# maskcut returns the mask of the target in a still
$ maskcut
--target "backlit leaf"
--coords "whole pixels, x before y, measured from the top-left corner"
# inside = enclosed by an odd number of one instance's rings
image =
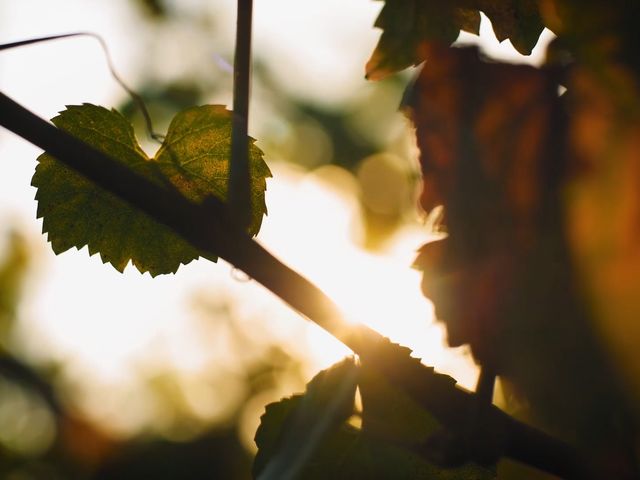
[[[434,41],[449,44],[455,41],[462,26],[469,28],[471,24],[469,12],[464,13],[453,7],[449,2],[440,0],[434,1],[412,0],[387,0],[374,25],[383,30],[379,41],[373,53],[366,66],[366,75],[368,79],[377,80],[390,74],[421,63],[424,59],[423,44],[428,41]],[[463,25],[455,23],[459,20]]]
[[[387,0],[374,25],[383,30],[380,39],[366,66],[366,75],[368,79],[376,80],[411,66],[417,65],[427,59],[429,51],[428,43],[449,45],[456,40],[461,30],[478,34],[480,23],[480,11],[484,12],[491,20],[497,38],[501,41],[510,39],[514,47],[523,55],[529,55],[536,44],[544,27],[538,9],[538,2],[534,0],[460,0],[456,1],[440,0]]]
[[[130,260],[140,272],[149,272],[152,276],[175,272],[181,264],[186,264],[202,254],[167,227],[155,221],[110,193],[98,187],[45,152],[40,158],[31,184],[37,188],[38,216],[43,218],[43,232],[47,233],[55,253],[59,254],[73,247],[80,249],[87,244],[90,255],[99,253],[103,262],[112,264],[121,273]],[[89,104],[69,107],[52,120],[57,127],[68,132],[159,185],[169,182],[195,203],[201,201],[209,194],[225,200],[226,194],[230,148],[231,113],[221,106],[211,105],[190,108],[178,114],[171,123],[165,140],[155,158],[149,158],[138,144],[130,123],[116,111]],[[264,195],[269,170],[262,158],[262,152],[250,141],[251,188],[253,207],[249,233],[256,234],[266,210]]]
[[[302,471],[309,458],[313,456],[319,445],[335,433],[336,428],[343,424],[353,413],[355,397],[357,368],[353,359],[348,358],[315,376],[308,384],[304,395],[295,395],[267,406],[256,434],[255,439],[258,449],[253,470],[255,475],[264,474],[266,478],[289,478],[293,474]],[[305,474],[303,478],[321,478]],[[337,448],[339,444],[331,444]]]
[[[309,384],[306,392],[267,406],[256,435],[258,450],[254,467],[254,478],[295,478],[310,480],[331,478],[356,480],[372,478],[410,480],[490,480],[495,478],[495,471],[470,463],[457,468],[446,468],[435,465],[416,452],[440,425],[432,416],[418,405],[402,391],[392,386],[383,378],[369,368],[354,365],[351,360],[346,360],[319,374]],[[353,409],[356,379],[360,388],[363,402],[362,430],[346,422]],[[310,455],[301,459],[300,454],[314,436],[311,431],[317,423],[326,423],[328,427]],[[408,357],[409,349],[390,344],[384,359],[400,358],[413,365],[419,360]],[[436,374],[428,367],[423,368],[428,382],[433,382],[435,376],[441,388],[454,388],[455,382],[448,377]],[[268,465],[276,463],[290,465],[301,462],[292,477]],[[327,416],[327,406],[338,397],[340,415]],[[300,412],[306,411],[304,422],[300,422]],[[439,390],[435,387],[433,394],[438,396]],[[425,378],[416,378],[417,383]],[[297,444],[297,450],[290,447]],[[354,377],[354,367],[358,372]],[[299,430],[306,425],[306,430]]]

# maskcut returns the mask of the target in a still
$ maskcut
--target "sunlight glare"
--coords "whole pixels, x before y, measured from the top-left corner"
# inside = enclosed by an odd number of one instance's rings
[[[302,272],[322,289],[335,301],[349,321],[366,324],[392,340],[413,349],[425,362],[461,379],[463,385],[471,387],[475,381],[476,370],[466,354],[447,348],[442,327],[434,323],[433,306],[420,292],[420,273],[410,268],[413,258],[418,247],[430,238],[426,230],[417,226],[407,227],[399,233],[387,252],[375,253],[368,252],[356,246],[355,235],[359,229],[359,207],[357,203],[357,185],[349,173],[338,167],[330,166],[305,174],[282,164],[275,164],[273,176],[279,180],[270,184],[268,193],[273,214],[266,221],[260,240],[294,268]],[[318,368],[324,368],[344,357],[349,351],[326,332],[314,326],[308,330],[308,349]],[[280,215],[292,215],[287,220],[279,219]]]

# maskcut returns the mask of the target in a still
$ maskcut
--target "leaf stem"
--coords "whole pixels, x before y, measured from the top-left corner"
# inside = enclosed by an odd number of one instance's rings
[[[72,33],[62,34],[28,39],[4,44],[0,44],[0,51],[21,47],[54,40],[77,37],[91,37],[98,41],[104,53],[109,71],[114,80],[125,90],[139,109],[143,117],[148,136],[160,143],[161,143],[165,137],[161,134],[154,132],[151,117],[142,97],[127,85],[117,72],[105,40],[100,35],[90,32],[74,32]]]

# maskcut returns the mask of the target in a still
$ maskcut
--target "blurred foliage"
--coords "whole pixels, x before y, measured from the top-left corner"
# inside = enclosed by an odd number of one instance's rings
[[[576,290],[576,280],[565,243],[557,176],[564,173],[563,122],[556,86],[543,71],[529,67],[480,62],[476,50],[444,50],[431,56],[441,70],[424,69],[416,86],[413,114],[418,129],[424,182],[423,206],[428,209],[444,204],[447,239],[425,245],[416,262],[424,272],[423,291],[435,301],[437,316],[446,323],[450,345],[470,344],[476,359],[512,381],[529,403],[539,423],[573,441],[598,450],[627,440],[631,410],[596,338],[582,294]],[[473,84],[467,84],[465,78],[473,78]]]
[[[233,429],[211,431],[193,440],[185,442],[174,442],[157,439],[143,441],[129,445],[116,456],[108,461],[91,479],[98,480],[136,480],[146,478],[161,480],[173,480],[178,479],[191,480],[214,479],[248,479],[251,462],[251,456],[238,441],[237,434]]]
[[[20,321],[20,303],[29,300],[30,290],[26,290],[33,251],[20,232],[8,231],[0,260],[0,282],[2,327],[0,365],[0,477],[10,479],[50,480],[61,479],[114,479],[141,478],[201,480],[207,478],[250,479],[252,452],[242,437],[241,427],[245,417],[256,416],[254,399],[273,398],[283,382],[301,383],[303,376],[300,360],[283,351],[277,340],[255,335],[250,324],[233,321],[239,316],[223,297],[207,294],[193,297],[203,326],[226,340],[227,363],[234,363],[230,370],[222,364],[212,365],[195,380],[204,388],[209,381],[213,393],[207,401],[223,403],[222,410],[205,406],[213,415],[201,412],[203,405],[196,409],[187,398],[188,389],[183,382],[183,374],[158,366],[140,373],[147,379],[155,406],[157,427],[140,431],[132,438],[121,438],[104,430],[105,426],[97,423],[77,407],[72,388],[63,377],[65,365],[54,365],[32,360],[16,343],[15,332]],[[228,406],[222,392],[228,392],[235,382],[239,395],[230,397]]]
[[[25,240],[19,232],[15,231],[10,231],[5,233],[5,239],[6,245],[1,259],[0,270],[0,349],[4,350],[11,330],[17,317],[17,310],[29,265],[29,258],[28,247]]]
[[[47,461],[41,458],[50,450],[56,426],[55,419],[58,408],[58,402],[47,381],[14,353],[13,336],[19,317],[19,308],[23,297],[31,260],[30,248],[22,233],[15,230],[3,231],[2,251],[0,257],[0,453],[0,476],[8,479],[13,472],[24,471],[50,472]]]
[[[152,18],[157,19],[162,19],[168,16],[169,12],[164,0],[136,0],[142,10]]]

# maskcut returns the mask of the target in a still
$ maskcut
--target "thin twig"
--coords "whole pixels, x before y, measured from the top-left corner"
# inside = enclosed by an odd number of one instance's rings
[[[54,40],[76,37],[90,37],[96,39],[100,45],[106,58],[108,68],[113,78],[128,94],[139,109],[144,119],[146,129],[149,137],[161,143],[164,139],[164,135],[154,132],[151,118],[147,108],[142,97],[127,85],[117,72],[115,67],[107,45],[103,38],[97,34],[90,32],[76,32],[35,38],[8,43],[0,45],[0,51],[21,47]]]
[[[234,58],[233,114],[231,152],[228,194],[230,208],[236,224],[244,229],[249,225],[251,208],[250,201],[248,139],[248,122],[250,89],[251,55],[252,21],[253,0],[237,0],[237,19],[235,53]]]

